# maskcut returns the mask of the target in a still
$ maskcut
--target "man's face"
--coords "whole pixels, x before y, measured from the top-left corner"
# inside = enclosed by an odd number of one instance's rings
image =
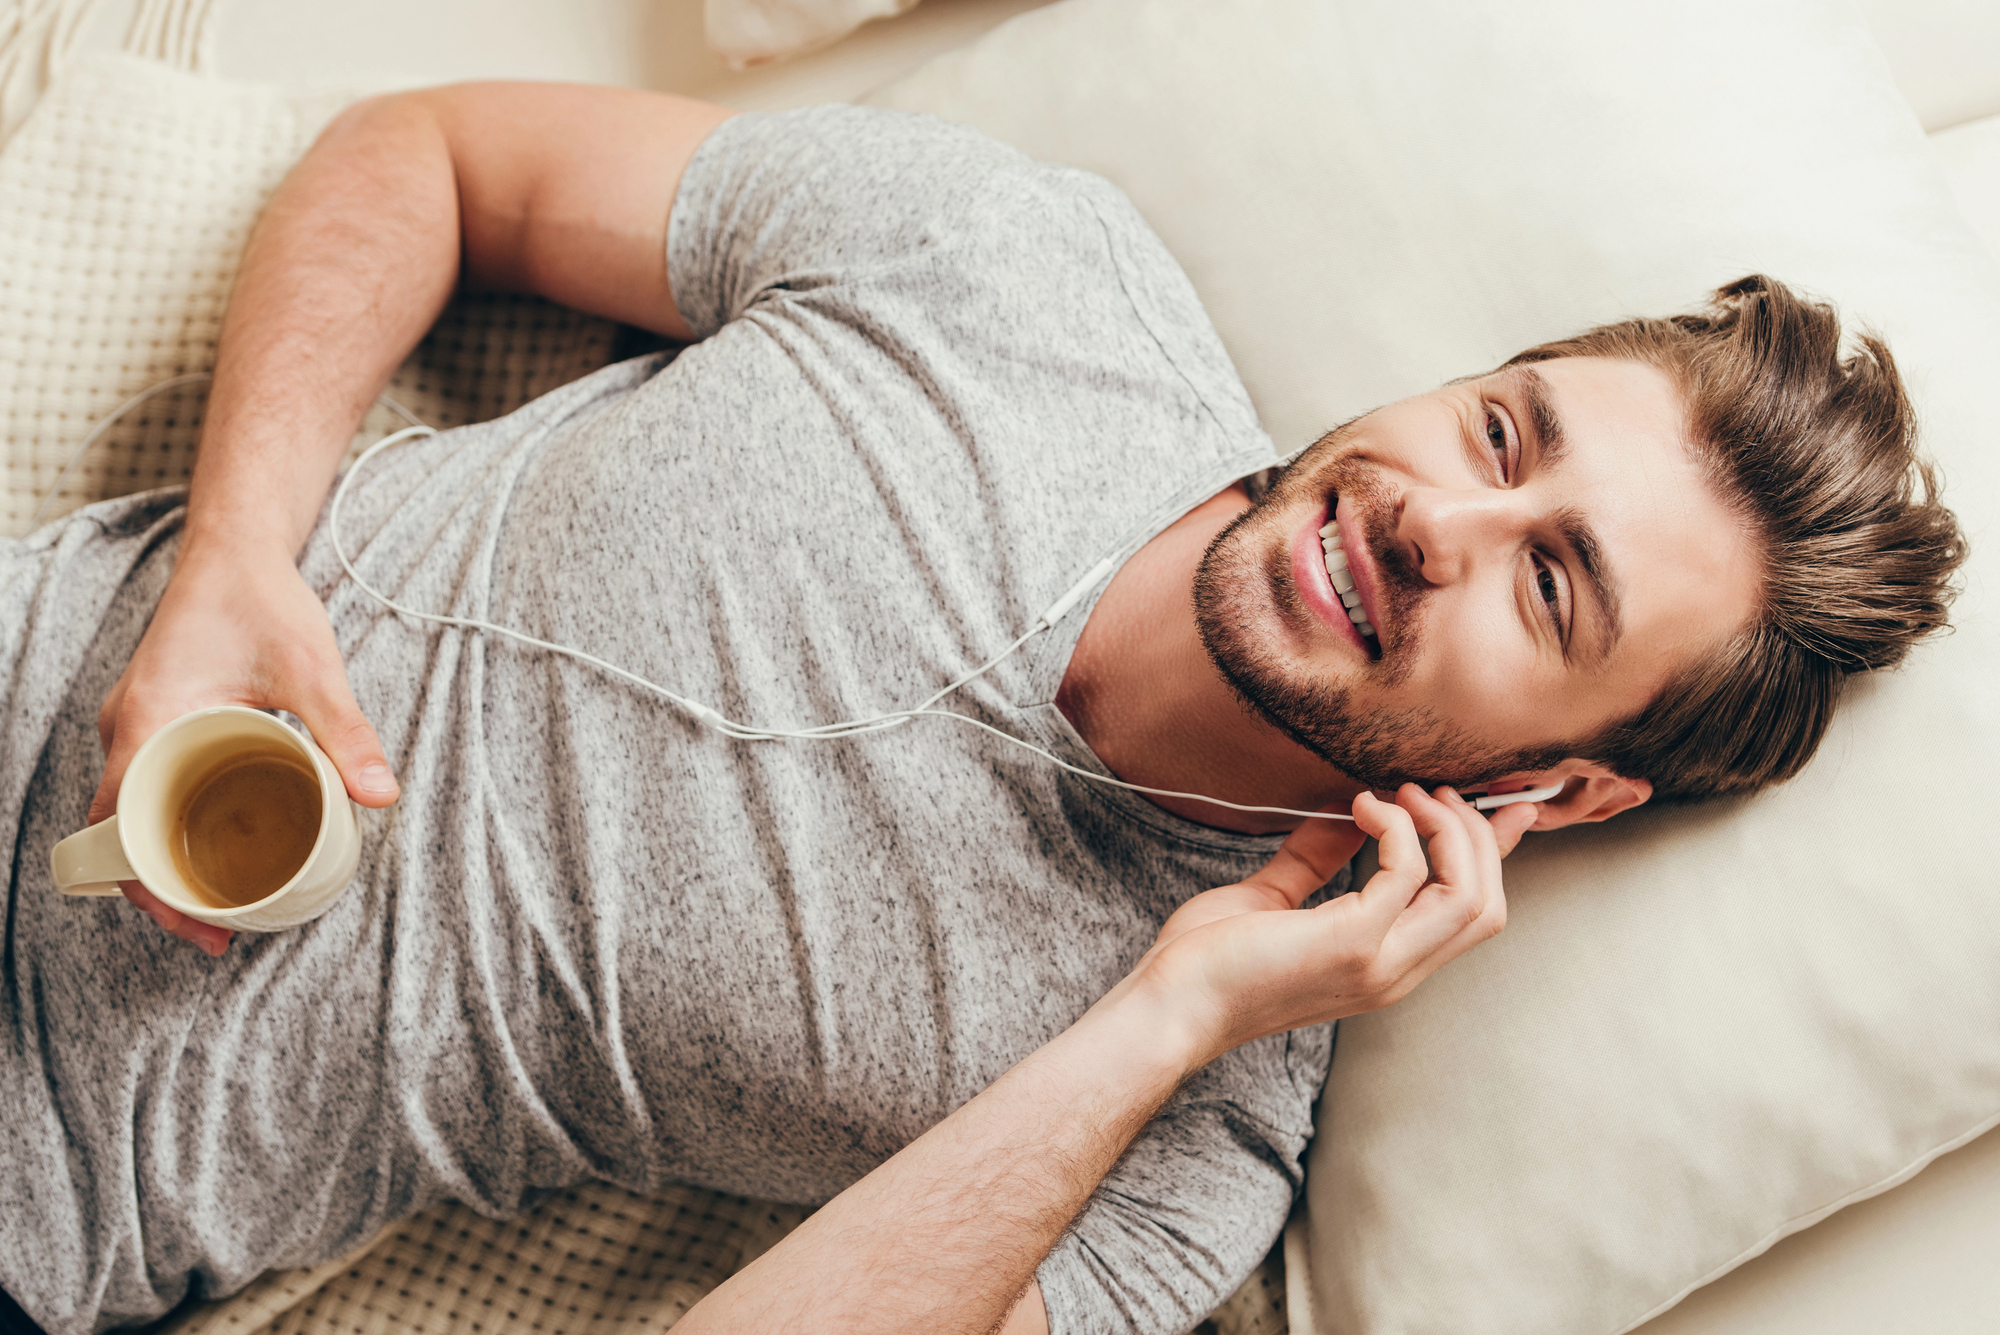
[[[1197,621],[1212,658],[1239,693],[1275,724],[1357,781],[1381,789],[1409,779],[1465,786],[1554,767],[1579,741],[1646,705],[1671,677],[1748,625],[1760,595],[1754,540],[1700,474],[1683,440],[1680,397],[1666,374],[1641,363],[1585,357],[1519,366],[1382,408],[1328,435],[1299,458],[1270,492],[1219,536],[1203,558],[1195,586]],[[1363,637],[1335,592],[1319,530],[1332,519],[1373,638]]]

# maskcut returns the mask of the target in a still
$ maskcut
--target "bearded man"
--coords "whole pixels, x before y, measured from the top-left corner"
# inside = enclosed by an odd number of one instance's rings
[[[1848,673],[1888,665],[1942,621],[1960,538],[1913,451],[1910,410],[1886,350],[1772,281],[1743,279],[1701,314],[1600,328],[1346,424],[1283,467],[1184,275],[1115,189],[930,119],[841,107],[762,117],[616,90],[504,85],[431,90],[364,103],[338,118],[276,196],[247,253],[226,323],[193,485],[94,506],[1,552],[9,671],[0,782],[13,848],[5,964],[0,1279],[21,1321],[76,1335],[232,1291],[266,1268],[326,1259],[444,1197],[499,1215],[590,1175],[645,1193],[677,1180],[823,1208],[686,1316],[686,1330],[1187,1330],[1250,1271],[1287,1216],[1338,1017],[1389,1003],[1503,925],[1500,859],[1524,833],[1783,780],[1811,756]],[[358,882],[308,926],[242,941],[126,887],[183,948],[106,903],[61,901],[43,875],[55,840],[110,812],[132,753],[169,720],[227,702],[296,713],[367,813]],[[577,647],[756,729],[809,729],[907,708],[1028,638],[941,703],[953,713],[834,739],[731,737],[616,675],[516,641],[396,615],[344,576],[323,506],[360,414],[459,284],[535,292],[687,345],[603,370],[497,421],[398,446],[355,483],[339,533],[364,578],[404,605]],[[1366,833],[1381,839],[1381,872],[1351,895],[1341,869]],[[1559,791],[1481,816],[1455,788]],[[1032,744],[1111,786],[1055,768],[995,733]]]

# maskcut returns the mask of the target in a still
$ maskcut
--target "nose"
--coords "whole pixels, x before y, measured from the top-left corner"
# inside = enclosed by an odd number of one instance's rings
[[[1491,488],[1458,489],[1415,486],[1405,491],[1399,500],[1392,539],[1425,583],[1437,588],[1467,581],[1488,565],[1508,561],[1519,550],[1532,520],[1518,492]]]

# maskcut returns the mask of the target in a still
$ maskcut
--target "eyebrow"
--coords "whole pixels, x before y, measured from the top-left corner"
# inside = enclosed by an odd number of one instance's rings
[[[1619,590],[1604,561],[1602,546],[1589,522],[1577,510],[1565,509],[1556,516],[1555,525],[1565,542],[1574,551],[1586,582],[1591,588],[1594,601],[1601,610],[1602,632],[1597,656],[1600,660],[1607,657],[1622,633]]]
[[[1526,404],[1543,463],[1553,465],[1561,462],[1567,451],[1567,442],[1561,417],[1556,413],[1548,384],[1531,363],[1515,367],[1515,376]]]
[[[1602,632],[1597,656],[1600,660],[1608,656],[1622,634],[1619,589],[1604,559],[1603,548],[1592,526],[1578,510],[1566,509],[1556,516],[1554,525],[1575,555],[1597,606],[1601,609]],[[1537,445],[1539,465],[1558,466],[1567,453],[1568,443],[1560,415],[1556,412],[1548,383],[1531,363],[1515,367],[1515,376],[1525,403]]]

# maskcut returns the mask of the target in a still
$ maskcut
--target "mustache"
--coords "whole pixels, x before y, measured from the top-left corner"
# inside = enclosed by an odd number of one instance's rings
[[[1406,545],[1395,541],[1397,496],[1372,466],[1354,458],[1324,458],[1341,445],[1341,430],[1335,430],[1286,468],[1259,504],[1276,509],[1307,497],[1338,497],[1350,514],[1342,529],[1343,539],[1364,546],[1374,568],[1377,611],[1385,625],[1378,625],[1383,660],[1414,648],[1422,620],[1420,612],[1430,590]]]

